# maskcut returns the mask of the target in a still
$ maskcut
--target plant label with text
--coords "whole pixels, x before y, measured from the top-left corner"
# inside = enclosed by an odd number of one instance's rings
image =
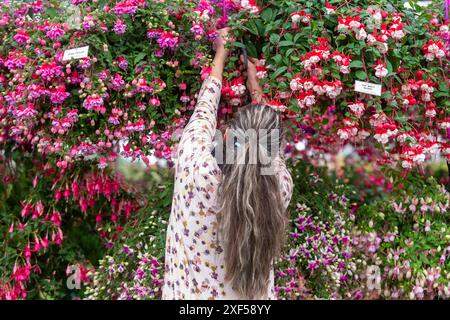
[[[355,84],[355,91],[368,94],[379,96],[381,96],[381,91],[382,87],[381,84],[376,84],[367,82],[357,81],[356,79]]]
[[[72,49],[66,50],[65,49],[62,61],[66,61],[68,60],[85,58],[88,56],[89,46],[85,46],[83,47],[76,48]]]

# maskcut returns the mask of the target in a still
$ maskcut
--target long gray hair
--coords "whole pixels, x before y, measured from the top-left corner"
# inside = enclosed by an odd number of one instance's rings
[[[227,161],[222,168],[223,177],[218,190],[218,200],[219,208],[218,217],[219,237],[224,248],[225,280],[230,282],[233,289],[246,298],[252,299],[262,297],[267,293],[270,272],[272,268],[273,259],[280,253],[285,237],[285,231],[287,223],[287,217],[281,195],[278,176],[274,174],[261,174],[264,166],[272,163],[279,150],[282,133],[282,129],[280,117],[272,108],[262,105],[248,105],[240,109],[229,124],[227,141],[232,141],[235,153],[234,161],[229,163],[229,149],[226,149]],[[247,131],[257,132],[257,141],[242,136]]]

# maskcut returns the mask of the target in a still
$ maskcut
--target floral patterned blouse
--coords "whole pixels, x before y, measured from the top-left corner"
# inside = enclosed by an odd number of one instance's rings
[[[216,201],[216,191],[221,178],[221,171],[212,153],[213,147],[213,138],[215,134],[217,111],[221,93],[221,82],[213,77],[209,77],[203,83],[193,115],[184,130],[178,148],[175,172],[175,181],[172,208],[167,231],[165,259],[165,276],[162,294],[162,299],[240,299],[239,295],[232,289],[230,284],[224,281],[225,272],[223,260],[223,250],[217,240]],[[283,162],[277,157],[276,171],[281,180],[280,185],[283,199],[287,208],[292,194],[292,179]],[[274,275],[272,270],[270,277],[267,295],[260,298],[265,299],[274,299]]]

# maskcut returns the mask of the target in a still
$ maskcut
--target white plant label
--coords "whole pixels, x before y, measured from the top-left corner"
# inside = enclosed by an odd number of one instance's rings
[[[81,47],[67,50],[64,51],[63,59],[61,60],[65,61],[75,59],[79,59],[88,57],[89,46],[83,46],[85,47]]]
[[[382,86],[381,84],[376,84],[367,82],[357,81],[356,79],[355,84],[355,91],[368,94],[379,96],[381,96],[381,92]]]

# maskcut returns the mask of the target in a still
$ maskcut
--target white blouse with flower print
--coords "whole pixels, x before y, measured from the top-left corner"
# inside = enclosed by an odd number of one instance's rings
[[[221,171],[212,153],[216,125],[217,111],[221,93],[221,81],[211,76],[203,82],[194,112],[183,132],[178,148],[175,170],[175,181],[172,208],[167,231],[165,259],[165,274],[162,295],[162,299],[240,299],[239,294],[232,289],[230,284],[224,280],[225,274],[225,269],[223,261],[223,249],[217,240],[216,201],[216,191],[221,178]],[[280,178],[280,186],[284,202],[287,208],[292,194],[292,179],[283,161],[279,160],[276,167],[277,173]],[[260,299],[275,299],[273,270],[270,275],[267,295]]]

